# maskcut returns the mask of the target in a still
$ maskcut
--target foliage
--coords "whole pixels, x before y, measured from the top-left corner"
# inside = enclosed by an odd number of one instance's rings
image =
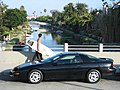
[[[78,3],[75,5],[72,3],[70,3],[64,7],[64,11],[62,12],[60,12],[56,10],[52,11],[52,15],[53,19],[52,22],[53,24],[61,26],[73,31],[77,33],[78,33],[82,30],[84,29],[88,29],[89,26],[91,21],[92,21],[92,15],[89,13],[88,12],[87,5],[82,3]]]
[[[25,22],[27,21],[27,17],[26,19],[27,15],[27,11],[26,13],[24,6],[21,6],[19,11],[19,9],[10,9],[6,8],[9,6],[5,4],[4,5],[3,1],[0,0],[0,36],[3,37],[3,36],[7,37],[9,34],[10,36],[17,35],[15,34],[20,31],[18,29],[16,30],[15,28],[20,25],[21,25]]]
[[[0,2],[0,18],[2,18],[4,14],[4,12],[7,8],[8,6],[2,2]]]
[[[26,12],[25,11],[21,11],[18,9],[7,9],[7,11],[6,11],[4,16],[3,19],[3,25],[7,27],[11,30],[13,29],[11,28],[17,27],[15,26],[22,25],[26,20]]]
[[[36,17],[35,21],[45,22],[49,22],[48,23],[51,21],[51,17],[49,16],[41,16],[37,18]]]
[[[27,13],[23,5],[22,7],[21,5],[20,10],[22,18],[22,21],[23,23],[27,21],[27,17],[26,19],[27,15]]]
[[[52,24],[57,24],[59,16],[61,16],[59,11],[57,10],[52,10],[50,11],[52,15]]]
[[[8,6],[1,1],[0,2],[0,35],[6,35],[8,32],[8,28],[3,26],[3,17],[5,13],[4,11],[6,10]],[[5,29],[5,30],[4,31],[4,29]]]
[[[14,38],[10,40],[9,43],[14,44],[18,44],[19,42],[19,38]]]
[[[9,35],[9,30],[10,32],[9,28],[8,28],[4,26],[3,25],[0,29],[1,35],[4,36]]]

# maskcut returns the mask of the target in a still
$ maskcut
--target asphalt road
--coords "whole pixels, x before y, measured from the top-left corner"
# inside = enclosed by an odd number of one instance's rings
[[[44,81],[38,84],[32,84],[17,80],[15,80],[10,77],[9,76],[10,69],[6,69],[8,70],[5,70],[1,72],[0,73],[0,90],[119,90],[120,88],[120,76],[118,75],[109,77],[105,79],[101,79],[101,81],[95,84],[92,84],[84,82],[83,80],[79,81]]]

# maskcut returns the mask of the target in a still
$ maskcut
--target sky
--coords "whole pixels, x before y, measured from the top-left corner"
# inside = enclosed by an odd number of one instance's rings
[[[11,9],[18,8],[19,10],[20,6],[24,5],[22,6],[24,6],[26,11],[27,11],[27,13],[29,16],[34,14],[33,13],[35,10],[36,12],[35,14],[38,16],[45,14],[44,11],[45,8],[47,10],[46,15],[50,15],[50,10],[54,10],[63,11],[64,6],[70,3],[76,4],[77,3],[83,3],[87,4],[89,9],[93,8],[94,9],[101,9],[102,7],[102,0],[2,0],[4,4],[5,3],[7,6],[8,4],[8,8],[13,8]]]

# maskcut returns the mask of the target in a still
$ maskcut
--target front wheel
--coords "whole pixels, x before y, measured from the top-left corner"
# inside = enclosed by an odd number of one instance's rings
[[[33,70],[29,72],[28,76],[28,80],[30,83],[35,84],[40,83],[43,79],[43,75],[41,71],[37,70]]]
[[[97,83],[101,78],[101,74],[98,70],[94,69],[90,70],[87,74],[87,81],[91,83]]]

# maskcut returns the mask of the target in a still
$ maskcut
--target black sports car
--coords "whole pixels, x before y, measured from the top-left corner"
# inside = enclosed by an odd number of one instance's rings
[[[17,77],[21,79],[25,79],[29,81],[31,83],[38,83],[42,81],[42,80],[57,79],[61,80],[72,79],[76,80],[81,79],[85,79],[89,82],[91,83],[95,83],[99,81],[101,78],[102,77],[109,75],[113,75],[115,73],[116,69],[115,69],[113,64],[113,60],[108,58],[97,58],[90,55],[79,53],[61,53],[46,59],[40,62],[37,62],[39,61],[25,63],[14,68],[11,72],[10,76],[15,77]]]

